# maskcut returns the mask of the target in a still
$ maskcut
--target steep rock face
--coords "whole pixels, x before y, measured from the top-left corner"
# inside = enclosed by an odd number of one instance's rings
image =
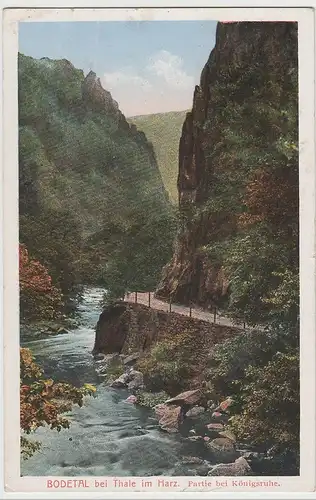
[[[179,208],[182,220],[172,260],[164,269],[161,283],[156,293],[157,297],[166,298],[170,297],[181,303],[196,303],[205,307],[212,307],[221,303],[226,297],[229,291],[229,279],[222,265],[213,261],[204,250],[206,245],[211,242],[224,240],[226,236],[238,231],[235,214],[230,210],[229,203],[214,215],[207,207],[216,191],[218,174],[222,174],[222,169],[226,169],[229,178],[230,172],[239,167],[237,161],[226,162],[222,160],[227,143],[224,133],[230,125],[230,116],[225,111],[226,106],[235,104],[239,106],[252,100],[259,102],[254,96],[259,96],[263,103],[268,102],[271,98],[267,89],[267,82],[277,85],[285,91],[289,88],[292,72],[297,70],[297,23],[281,22],[237,22],[228,24],[218,23],[215,46],[201,74],[200,86],[196,86],[194,93],[192,111],[187,114],[183,127],[179,147],[179,167],[178,182]],[[272,122],[269,128],[261,132],[268,139],[275,140],[276,133]],[[245,125],[244,135],[251,133]],[[274,95],[274,99],[282,100],[282,92],[280,97]],[[240,191],[244,187],[240,182]]]
[[[82,87],[83,98],[92,105],[98,110],[101,110],[103,107],[104,112],[108,113],[117,114],[119,109],[118,104],[111,96],[110,92],[103,88],[100,80],[94,72],[90,71],[83,82]]]

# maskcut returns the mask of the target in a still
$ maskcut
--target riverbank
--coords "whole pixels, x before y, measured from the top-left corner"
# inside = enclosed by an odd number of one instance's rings
[[[181,432],[182,427],[186,428],[190,420],[185,420],[191,410],[198,419],[198,432],[191,426],[191,441],[200,441],[205,447],[211,439],[220,439],[221,446],[234,450],[241,445],[247,457],[255,461],[255,467],[261,475],[294,475],[298,473],[298,455],[296,441],[296,423],[286,421],[281,413],[277,416],[282,410],[282,384],[278,375],[292,370],[295,382],[295,353],[277,353],[285,347],[281,332],[260,329],[248,331],[203,321],[172,312],[161,311],[144,305],[120,301],[104,309],[97,324],[95,345],[93,351],[101,366],[100,370],[113,386],[127,388],[132,396],[130,401],[156,409],[158,403],[165,405],[157,416],[161,428],[168,432]],[[169,408],[167,401],[181,392],[199,390],[204,394],[194,405],[188,402]],[[296,412],[296,387],[287,376],[284,382],[288,387],[288,401]],[[261,397],[258,401],[256,391],[251,389],[251,383],[256,387],[261,384]],[[231,404],[221,412],[216,409],[229,400]],[[211,436],[208,431],[208,424],[212,430]],[[232,434],[237,437],[232,440]]]
[[[258,354],[264,357],[270,338],[261,332],[253,333],[241,332],[237,335],[229,336],[206,351],[195,330],[177,333],[174,327],[170,328],[170,336],[165,336],[141,352],[130,352],[107,355],[92,353],[95,342],[95,328],[100,318],[103,290],[91,289],[85,292],[84,299],[79,308],[79,325],[66,333],[21,339],[22,346],[30,348],[48,378],[70,383],[78,387],[88,382],[97,386],[96,397],[92,399],[88,398],[83,408],[74,408],[70,414],[71,428],[57,433],[46,428],[39,429],[33,437],[43,442],[42,450],[20,466],[24,475],[183,475],[207,475],[218,465],[225,463],[224,469],[215,469],[226,475],[238,470],[239,476],[242,462],[244,474],[252,473],[243,461],[234,462],[240,458],[245,459],[254,474],[265,475],[293,475],[293,464],[268,452],[271,446],[251,446],[237,435],[232,439],[229,420],[235,412],[233,403],[219,410],[219,406],[226,401],[229,396],[239,394],[231,381],[238,380],[238,371]],[[185,402],[174,404],[167,401],[178,396],[183,390],[201,390],[203,397],[192,403]],[[201,361],[207,361],[201,373]],[[112,384],[123,375],[120,383]],[[189,370],[194,367],[195,377]],[[117,359],[112,365],[107,361]],[[266,347],[262,351],[263,341]],[[208,356],[201,357],[202,352]],[[175,433],[167,430],[173,428]]]
[[[58,433],[45,427],[37,430],[30,438],[41,441],[42,445],[41,451],[35,454],[28,460],[21,462],[21,473],[25,476],[114,476],[121,477],[126,476],[177,475],[177,468],[183,457],[192,455],[192,447],[196,451],[196,446],[183,440],[181,435],[169,435],[159,429],[158,422],[152,410],[125,402],[130,393],[125,389],[116,389],[108,387],[104,382],[104,378],[97,372],[100,365],[91,354],[95,338],[95,327],[101,311],[99,303],[102,296],[102,290],[90,289],[85,292],[83,301],[79,309],[81,326],[65,334],[50,336],[45,338],[24,340],[22,345],[31,349],[35,356],[37,363],[44,369],[46,377],[70,383],[78,387],[86,383],[94,384],[97,389],[95,398],[88,398],[82,408],[74,407],[69,416],[71,427]],[[192,467],[187,463],[183,472],[188,475]]]

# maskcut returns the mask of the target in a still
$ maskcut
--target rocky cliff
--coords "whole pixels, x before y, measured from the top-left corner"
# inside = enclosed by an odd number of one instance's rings
[[[246,209],[242,196],[255,168],[270,161],[270,158],[263,158],[266,148],[280,143],[286,120],[290,120],[285,109],[290,102],[290,109],[297,109],[297,24],[288,22],[236,22],[227,24],[218,23],[215,46],[201,74],[200,85],[195,87],[192,110],[186,115],[179,146],[179,163],[178,186],[181,226],[172,260],[166,267],[156,296],[163,298],[172,296],[174,300],[183,303],[191,302],[210,307],[225,300],[229,290],[230,278],[221,259],[214,259],[207,250],[209,245],[224,242],[227,237],[233,236],[239,231],[238,216]],[[296,209],[297,201],[294,195],[291,203]],[[271,155],[271,164],[277,160],[277,155]],[[254,148],[260,153],[254,159]],[[293,183],[298,182],[296,176]]]

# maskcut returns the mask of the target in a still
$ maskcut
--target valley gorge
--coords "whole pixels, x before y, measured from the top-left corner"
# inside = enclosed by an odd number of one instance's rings
[[[86,408],[73,410],[72,436],[81,452],[58,436],[60,451],[53,451],[51,430],[42,429],[38,432],[48,450],[45,460],[35,454],[22,468],[27,476],[34,465],[38,474],[67,475],[295,475],[299,474],[299,410],[298,173],[298,43],[296,22],[218,22],[215,45],[201,73],[200,84],[194,88],[192,110],[186,113],[180,138],[177,178],[178,206],[172,205],[168,192],[175,193],[166,183],[175,178],[175,172],[161,174],[155,147],[137,125],[131,125],[93,71],[86,76],[67,61],[36,60],[20,55],[20,241],[31,257],[19,273],[29,279],[31,267],[45,279],[49,304],[37,299],[41,294],[34,279],[22,289],[22,345],[31,349],[50,377],[80,386],[85,382],[96,385],[96,397]],[[78,324],[59,332],[29,334],[26,327],[34,321],[53,318],[58,304],[57,320],[74,317]],[[151,292],[171,306],[169,312],[125,299],[128,292]],[[172,304],[202,309],[214,314],[214,320],[205,321],[171,311]],[[228,318],[230,324],[220,324],[219,313]],[[51,277],[51,282],[37,263],[41,262]]]

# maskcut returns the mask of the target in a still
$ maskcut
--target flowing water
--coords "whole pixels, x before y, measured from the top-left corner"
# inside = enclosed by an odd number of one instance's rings
[[[79,476],[83,475],[110,476],[130,476],[173,475],[175,465],[181,456],[190,454],[187,441],[183,441],[179,435],[169,435],[159,430],[151,412],[126,402],[128,395],[126,390],[115,390],[106,386],[97,371],[98,362],[94,360],[91,354],[94,342],[95,326],[101,311],[100,302],[103,290],[91,289],[85,293],[80,309],[81,326],[69,333],[52,336],[37,340],[23,342],[23,347],[29,347],[44,370],[46,376],[56,380],[68,382],[78,386],[88,383],[94,384],[97,388],[96,398],[86,398],[85,404],[82,408],[74,407],[69,416],[71,423],[70,429],[63,430],[59,433],[46,428],[38,428],[33,438],[42,442],[42,448],[29,459],[21,461],[21,475]]]

